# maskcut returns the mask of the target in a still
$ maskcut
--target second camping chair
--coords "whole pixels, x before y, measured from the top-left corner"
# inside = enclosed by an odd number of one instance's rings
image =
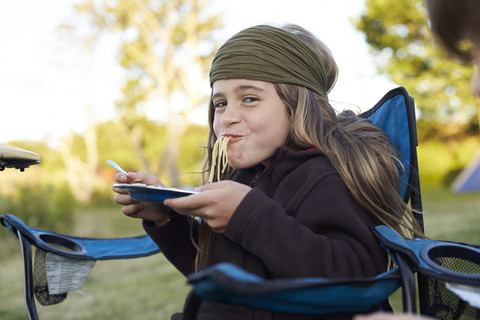
[[[29,320],[37,320],[38,316],[35,299],[42,305],[46,306],[57,304],[66,299],[68,292],[78,290],[82,287],[90,272],[97,260],[130,259],[149,256],[161,252],[148,235],[132,237],[108,239],[100,238],[86,238],[70,236],[28,226],[19,218],[10,214],[0,216],[0,223],[17,236],[20,241],[23,257],[24,271],[25,303]],[[32,246],[36,249],[34,256],[32,252]]]
[[[416,271],[418,285],[409,287],[410,295],[414,298],[418,288],[418,297],[421,314],[444,320],[476,320],[480,319],[480,248],[469,244],[423,239],[404,239],[393,230],[385,226],[377,226],[374,232],[384,246],[391,253],[393,260],[400,256],[405,262],[401,267],[404,272],[409,272],[412,276]]]

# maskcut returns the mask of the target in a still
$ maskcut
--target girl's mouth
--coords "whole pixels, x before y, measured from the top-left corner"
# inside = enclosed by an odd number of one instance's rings
[[[230,143],[237,140],[241,138],[241,136],[240,135],[232,134],[225,134],[222,136],[229,137],[230,137],[229,143]]]

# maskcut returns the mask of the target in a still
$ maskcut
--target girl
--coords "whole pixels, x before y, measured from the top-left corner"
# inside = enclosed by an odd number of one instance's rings
[[[231,38],[220,48],[212,63],[209,77],[212,90],[209,112],[210,131],[208,145],[208,156],[204,164],[204,180],[213,175],[213,182],[198,188],[199,193],[187,197],[165,200],[162,204],[134,202],[129,195],[117,190],[116,202],[122,205],[124,214],[142,219],[145,230],[179,271],[186,275],[219,262],[230,262],[264,278],[331,277],[373,276],[386,270],[388,259],[369,229],[380,223],[388,225],[408,237],[421,231],[398,193],[398,160],[388,137],[367,120],[358,118],[351,111],[337,115],[326,97],[337,79],[337,67],[328,48],[311,34],[298,26],[290,25],[280,28],[263,25],[244,30]],[[200,306],[198,319],[309,319],[315,317],[284,314],[218,303],[204,303]],[[120,183],[140,182],[149,185],[163,185],[156,177],[143,173],[129,173],[128,177],[118,173],[115,180]],[[214,145],[218,139],[226,146],[228,166],[216,171]]]

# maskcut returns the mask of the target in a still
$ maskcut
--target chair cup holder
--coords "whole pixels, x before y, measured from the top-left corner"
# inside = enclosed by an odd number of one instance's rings
[[[472,281],[476,281],[476,283],[480,283],[480,250],[473,247],[455,243],[437,243],[424,247],[421,251],[421,257],[429,267],[446,276],[450,281],[459,280],[462,282],[466,281],[469,283]]]
[[[63,254],[83,256],[86,254],[86,249],[80,244],[71,239],[68,238],[61,235],[44,232],[39,232],[35,234],[37,241],[41,243],[49,249],[49,251],[62,255]]]

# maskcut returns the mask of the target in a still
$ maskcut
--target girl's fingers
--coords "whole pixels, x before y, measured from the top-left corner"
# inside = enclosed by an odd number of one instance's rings
[[[196,209],[202,208],[206,206],[209,198],[205,197],[205,193],[199,193],[183,197],[166,199],[164,202],[164,205],[173,208],[171,209],[187,210],[192,213]]]
[[[128,194],[128,191],[123,189],[115,188],[117,187],[113,186],[112,189],[115,193],[122,194]]]
[[[164,186],[161,182],[156,176],[142,172],[129,172],[127,177],[125,174],[121,173],[117,173],[115,176],[115,182],[118,183],[126,183],[130,184],[135,183],[139,183],[147,185],[156,186]]]
[[[115,196],[115,202],[121,205],[127,205],[137,203],[136,201],[132,199],[130,195],[128,193],[126,194],[120,194],[120,193]]]
[[[131,181],[129,177],[122,173],[117,173],[114,178],[116,183],[130,183]]]
[[[164,186],[161,182],[156,176],[142,172],[130,172],[128,177],[132,182],[133,183],[139,183],[152,186]]]
[[[130,217],[136,217],[136,213],[137,215],[143,208],[142,204],[140,203],[133,203],[135,204],[126,205],[122,207],[122,212],[126,215]]]

